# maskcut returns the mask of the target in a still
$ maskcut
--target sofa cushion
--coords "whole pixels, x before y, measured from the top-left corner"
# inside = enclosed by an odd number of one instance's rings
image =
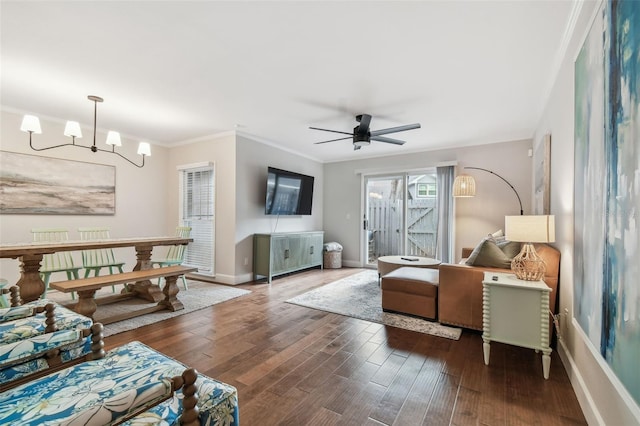
[[[486,238],[481,241],[468,258],[465,263],[470,266],[480,266],[510,269],[511,259],[520,252],[520,242],[505,241],[497,243],[491,239]]]

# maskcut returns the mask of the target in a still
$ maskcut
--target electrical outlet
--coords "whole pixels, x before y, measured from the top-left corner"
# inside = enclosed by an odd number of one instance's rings
[[[568,308],[564,308],[564,314],[567,315],[569,314],[569,312]]]
[[[244,260],[244,266],[247,266],[248,264],[248,257],[245,257]]]

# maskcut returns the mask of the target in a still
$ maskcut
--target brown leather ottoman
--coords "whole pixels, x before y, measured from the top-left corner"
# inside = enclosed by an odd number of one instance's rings
[[[382,288],[382,307],[384,311],[391,311],[418,316],[433,320],[437,320],[437,304],[439,277],[439,270],[411,267],[403,267],[394,270],[382,277],[381,290]]]

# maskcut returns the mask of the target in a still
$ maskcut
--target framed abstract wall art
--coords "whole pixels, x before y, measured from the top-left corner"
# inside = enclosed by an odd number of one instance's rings
[[[640,112],[640,2],[631,0],[617,1],[608,0],[601,5],[575,62],[575,94],[574,227],[574,317],[596,351],[601,355],[613,374],[627,391],[636,404],[640,404],[640,288],[638,281],[640,269]]]
[[[534,214],[539,215],[550,215],[550,172],[551,150],[551,134],[546,134],[533,153],[534,181]]]
[[[0,151],[0,214],[35,214],[58,215],[115,215],[115,167],[104,165],[10,152]]]

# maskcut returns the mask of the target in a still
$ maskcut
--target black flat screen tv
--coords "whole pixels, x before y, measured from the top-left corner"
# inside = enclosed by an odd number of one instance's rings
[[[313,194],[314,177],[271,167],[268,167],[265,210],[265,215],[311,215]]]

